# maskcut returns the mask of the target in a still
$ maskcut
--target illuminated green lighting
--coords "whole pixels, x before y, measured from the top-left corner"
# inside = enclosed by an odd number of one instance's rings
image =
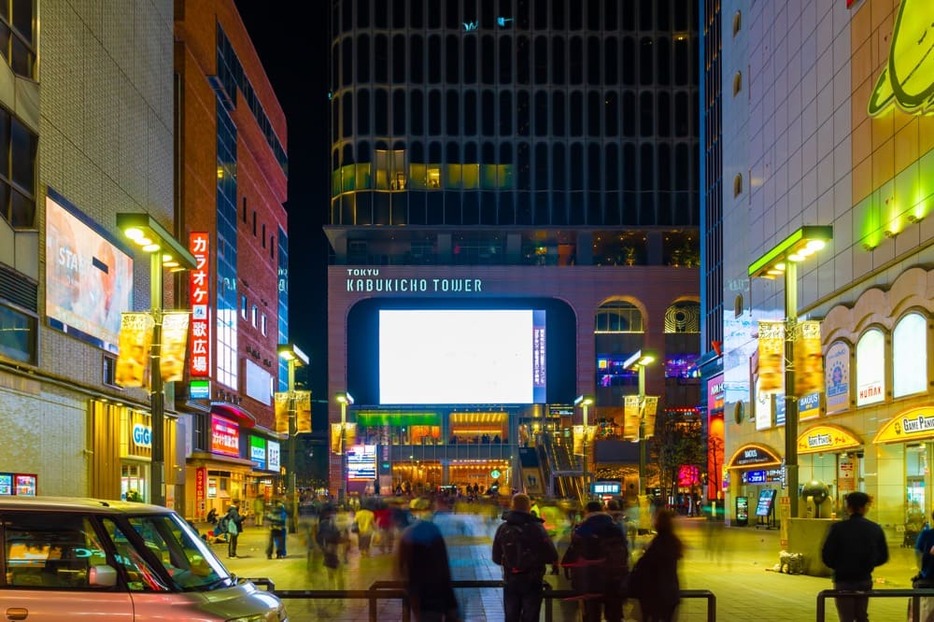
[[[755,278],[760,277],[771,278],[770,270],[780,270],[784,269],[783,261],[800,262],[833,239],[832,226],[807,225],[798,229],[749,266],[748,275]]]

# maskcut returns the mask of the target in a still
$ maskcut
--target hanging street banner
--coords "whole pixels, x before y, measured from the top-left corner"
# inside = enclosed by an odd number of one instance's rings
[[[624,415],[623,438],[630,441],[639,439],[639,429],[641,417],[640,408],[640,399],[638,395],[626,395],[624,398]]]
[[[783,366],[785,329],[783,321],[758,321],[758,348],[759,394],[773,394],[783,392],[783,382],[784,364]]]
[[[645,396],[643,404],[643,426],[644,434],[646,439],[650,438],[654,436],[655,425],[657,409],[659,398],[658,396]]]
[[[119,350],[115,372],[115,381],[117,385],[127,388],[134,387],[147,387],[149,383],[150,352],[152,343],[154,322],[150,313],[140,312],[126,312],[122,314],[119,341]]]
[[[164,313],[162,318],[160,368],[163,382],[183,381],[184,377],[186,352],[187,348],[189,321],[189,314],[186,310],[182,312],[170,312]]]
[[[820,321],[802,321],[795,326],[794,354],[795,378],[794,396],[803,396],[820,392],[824,387],[823,357],[821,344]]]

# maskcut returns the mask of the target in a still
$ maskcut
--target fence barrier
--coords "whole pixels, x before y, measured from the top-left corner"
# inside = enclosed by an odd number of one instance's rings
[[[377,622],[378,600],[397,599],[402,601],[402,622],[411,622],[411,609],[401,581],[376,581],[367,589],[337,590],[276,590],[274,584],[268,578],[245,579],[265,587],[281,599],[287,600],[294,599],[304,600],[325,599],[364,600],[368,601],[369,622]],[[554,590],[546,583],[544,593],[544,610],[545,622],[554,622],[553,602],[558,599],[580,598],[582,594],[573,590]],[[706,601],[706,622],[716,622],[716,596],[709,590],[694,589],[680,591],[681,599],[702,599]],[[503,589],[503,580],[454,580],[451,586],[456,589]]]
[[[830,598],[846,597],[855,598],[908,598],[911,602],[911,613],[910,622],[921,622],[921,615],[920,606],[922,598],[934,598],[934,589],[920,589],[902,588],[900,589],[891,589],[862,591],[840,590],[823,590],[817,594],[816,618],[817,622],[824,622],[826,610],[826,601]]]

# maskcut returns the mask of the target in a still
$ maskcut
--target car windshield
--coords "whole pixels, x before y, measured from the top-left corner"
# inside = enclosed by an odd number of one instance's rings
[[[236,581],[206,544],[185,521],[175,514],[131,516],[127,521],[145,546],[147,553],[143,554],[136,548],[136,538],[130,537],[115,523],[108,520],[107,529],[113,539],[118,552],[118,560],[127,570],[131,578],[131,589],[147,591],[201,591],[231,586]],[[158,562],[157,567],[153,562],[153,558]]]

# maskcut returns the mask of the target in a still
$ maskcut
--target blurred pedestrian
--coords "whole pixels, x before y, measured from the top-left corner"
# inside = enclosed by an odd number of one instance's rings
[[[263,527],[265,513],[265,500],[263,496],[258,496],[253,499],[253,513],[255,526]]]
[[[667,509],[660,509],[655,513],[654,526],[656,534],[643,554],[635,564],[628,582],[629,595],[639,600],[643,622],[672,622],[680,599],[680,587],[678,575],[678,564],[684,553],[684,545],[674,532],[674,511]]]
[[[232,504],[228,509],[227,513],[223,519],[226,525],[226,531],[228,535],[228,558],[237,558],[237,547],[239,535],[242,531],[243,519],[236,504]]]
[[[397,574],[404,583],[404,587],[416,622],[460,622],[458,604],[452,585],[452,579],[446,545],[440,530],[424,515],[425,509],[417,509],[423,516],[407,527],[400,535],[396,566]]]
[[[889,556],[887,544],[883,529],[876,523],[864,517],[872,501],[865,492],[858,491],[847,494],[845,501],[849,519],[831,523],[822,547],[822,559],[825,565],[832,569],[835,590],[858,591],[872,590],[872,570],[888,561]],[[868,597],[836,597],[836,605],[840,622],[868,622]]]
[[[281,500],[272,505],[266,517],[266,522],[268,522],[270,527],[269,538],[267,545],[266,552],[267,559],[272,559],[274,551],[277,559],[287,557],[286,544],[286,526],[288,515],[284,504]]]
[[[622,622],[622,611],[625,598],[625,585],[629,573],[628,562],[629,557],[626,533],[610,514],[603,511],[603,504],[599,501],[589,501],[585,507],[585,518],[572,530],[571,543],[562,560],[562,566],[571,572],[572,587],[581,594],[584,601],[584,622],[600,622],[605,615],[607,622]]]
[[[368,504],[361,507],[354,515],[352,531],[357,532],[358,542],[358,546],[361,556],[369,556],[371,541],[375,525],[375,513],[370,509]]]
[[[316,542],[323,554],[323,563],[326,569],[329,589],[343,589],[343,576],[340,570],[340,560],[339,549],[343,536],[336,519],[336,509],[332,506],[327,506],[321,509],[316,537]]]
[[[529,496],[519,492],[512,497],[512,509],[504,515],[504,523],[497,529],[492,548],[492,561],[503,567],[505,622],[535,622],[539,620],[544,588],[543,580],[547,564],[555,565],[558,559],[556,547],[545,530],[543,520],[531,514],[530,510],[532,505]]]
[[[929,522],[920,532],[914,545],[919,571],[917,575],[912,578],[912,588],[917,589],[934,589],[934,530]],[[934,622],[934,598],[927,597],[920,599],[920,622]],[[934,512],[931,517],[934,518]]]

